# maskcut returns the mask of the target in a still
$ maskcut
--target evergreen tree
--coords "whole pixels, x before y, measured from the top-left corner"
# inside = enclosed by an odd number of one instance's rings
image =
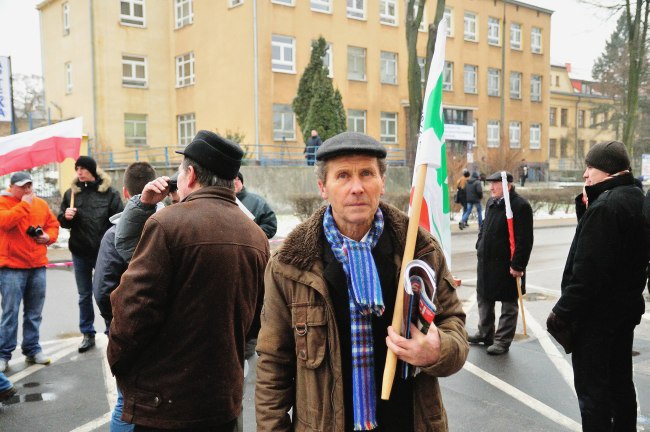
[[[297,94],[293,101],[293,109],[299,126],[302,132],[305,144],[309,138],[312,130],[317,130],[321,139],[325,140],[330,137],[346,130],[346,118],[341,96],[339,91],[333,88],[332,80],[328,77],[329,71],[322,61],[327,49],[327,43],[322,36],[312,44],[312,49],[310,61],[304,71],[299,84]]]

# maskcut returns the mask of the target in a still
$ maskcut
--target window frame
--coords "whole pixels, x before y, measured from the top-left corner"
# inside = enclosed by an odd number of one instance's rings
[[[310,0],[310,9],[315,12],[331,14],[332,12],[332,0]],[[320,10],[319,7],[323,7]],[[316,4],[316,6],[313,5]]]
[[[398,126],[398,112],[386,112],[382,111],[380,114],[380,142],[383,144],[397,144]],[[394,124],[394,134],[389,134],[390,124]]]
[[[125,147],[137,147],[139,148],[148,146],[148,118],[147,114],[124,113],[124,139]],[[144,125],[144,138],[140,137],[136,134],[138,130],[138,125]],[[127,126],[129,123],[133,125],[133,131],[134,133],[132,137],[127,136]],[[140,116],[144,117],[144,120],[132,119],[127,119],[127,116]],[[136,140],[143,140],[143,142],[133,142]]]
[[[174,0],[174,5],[175,29],[179,29],[189,25],[193,24],[193,0]],[[188,3],[189,12],[189,16],[179,16],[183,11],[183,6]]]
[[[445,7],[445,9],[443,13],[443,19],[447,18],[447,37],[452,37],[454,36],[453,15],[453,8]]]
[[[348,80],[366,82],[367,80],[367,49],[362,47],[352,46],[349,45],[347,55],[348,53],[347,78]],[[350,69],[351,63],[351,58],[355,60],[354,63],[355,66],[359,64],[358,59],[362,58],[363,72],[363,77],[361,78],[351,77],[351,73],[356,72]],[[362,57],[360,56],[353,56],[355,50],[359,50],[358,53],[362,53]]]
[[[63,36],[66,36],[70,34],[70,11],[69,2],[65,1],[62,5],[62,18]]]
[[[542,102],[542,75],[533,74],[531,77],[531,102]]]
[[[510,89],[509,93],[510,99],[522,100],[522,72],[512,71],[510,73]],[[517,84],[517,92],[513,91],[513,85]]]
[[[399,22],[397,0],[380,0],[379,7],[380,11],[380,15],[379,20],[381,24],[393,26],[397,26]],[[393,7],[393,15],[388,14],[391,4]]]
[[[177,140],[178,146],[184,147],[188,145],[196,134],[196,120],[195,113],[177,114]],[[183,142],[185,138],[187,142]]]
[[[541,134],[542,130],[541,123],[531,123],[529,129],[529,148],[532,150],[536,150],[541,149]],[[536,132],[534,133],[534,129]]]
[[[488,120],[487,129],[487,148],[500,148],[500,120]]]
[[[398,53],[386,51],[380,51],[380,80],[381,84],[398,85]],[[393,74],[391,76],[388,69],[392,63]],[[385,58],[385,55],[392,55],[392,58]]]
[[[227,0],[229,1],[228,6],[228,8],[232,8],[240,6],[244,4],[244,0]]]
[[[509,122],[509,131],[508,135],[509,141],[509,148],[521,148],[521,122],[513,120]]]
[[[454,63],[449,61],[445,61],[443,67],[443,91],[453,91],[453,85],[454,67]]]
[[[130,88],[148,88],[148,66],[147,57],[139,55],[122,54],[121,60],[122,68],[122,86]],[[144,72],[144,78],[137,78],[137,67],[142,65]],[[126,65],[130,66],[131,72],[131,76],[124,76],[124,66]]]
[[[519,51],[523,50],[523,38],[522,25],[519,23],[510,23],[510,49]],[[518,41],[516,36],[516,35],[518,35]]]
[[[73,90],[73,77],[72,62],[69,61],[64,63],[64,79],[66,91],[66,94],[71,94]]]
[[[359,20],[366,20],[367,11],[367,7],[366,0],[347,0],[346,5],[346,14],[347,18]],[[361,8],[357,7],[359,2],[362,4]]]
[[[367,111],[365,110],[352,109],[348,109],[347,116],[347,130],[349,131],[363,133],[365,134],[367,129]],[[359,125],[359,122],[362,122],[363,127],[362,130],[358,130],[357,126]],[[353,128],[350,127],[352,121],[355,127]],[[355,115],[360,113],[362,115]]]
[[[501,19],[490,16],[488,18],[488,24],[487,41],[489,45],[496,46],[501,46],[501,31],[500,29]],[[492,35],[491,32],[496,26],[496,35]]]
[[[289,36],[276,34],[272,34],[271,41],[271,68],[273,72],[295,74],[296,72],[296,38]],[[273,52],[276,47],[280,49],[280,58],[276,59]],[[287,61],[285,58],[287,48],[290,48],[291,56],[291,60]],[[283,38],[291,41],[290,45],[287,41],[281,41],[274,38]],[[286,69],[285,67],[290,67],[290,69]]]
[[[464,93],[469,94],[478,94],[478,65],[465,64],[463,69],[464,75],[463,84]],[[471,88],[468,91],[468,73],[473,73],[473,92]]]
[[[501,83],[501,70],[496,68],[488,68],[487,75],[487,92],[488,96],[500,97]],[[496,87],[491,86],[491,82],[495,79],[496,77]],[[496,75],[492,74],[496,71]]]
[[[538,27],[532,27],[531,32],[531,52],[534,54],[542,54],[542,29]]]
[[[552,126],[557,126],[557,107],[550,107],[549,112],[549,125]]]
[[[176,88],[180,88],[190,86],[195,84],[195,61],[194,52],[190,50],[190,52],[179,55],[175,57],[175,62]],[[185,77],[184,73],[184,69],[185,64],[189,64],[190,70],[190,75]],[[183,74],[179,73],[179,71],[183,71]],[[189,58],[185,59],[186,55]]]
[[[296,141],[296,135],[295,128],[296,130],[295,114],[290,104],[276,104],[274,103],[272,108],[273,120],[273,141],[277,142]],[[280,115],[281,123],[281,128],[276,130],[276,115]],[[286,120],[289,113],[291,118],[291,129],[289,129]],[[282,110],[276,110],[276,108],[282,108]],[[286,135],[288,132],[289,136]]]
[[[284,6],[293,7],[295,6],[295,0],[271,0],[272,5],[273,4],[276,4]]]
[[[145,0],[120,0],[120,24],[126,26],[139,27],[141,28],[146,27],[146,4]],[[130,10],[128,16],[122,13],[122,4],[129,4],[129,8]],[[135,13],[135,9],[136,5],[141,5],[142,9],[142,17],[138,17]]]
[[[467,10],[464,14],[464,30],[463,37],[464,35],[464,40],[474,42],[478,42],[478,15],[473,12],[467,12]],[[473,34],[470,32],[472,25],[473,21]]]

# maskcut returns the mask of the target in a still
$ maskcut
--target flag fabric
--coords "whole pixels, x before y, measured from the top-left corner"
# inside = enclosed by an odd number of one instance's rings
[[[503,197],[505,205],[509,240],[510,251],[512,260],[515,249],[515,241],[513,219],[513,214],[511,206],[506,171],[501,171],[501,176],[503,191]]]
[[[442,19],[438,27],[435,47],[427,81],[423,106],[423,111],[415,163],[416,173],[417,167],[424,164],[428,166],[419,225],[435,236],[442,246],[448,265],[451,266],[451,241],[450,208],[447,172],[446,147],[443,137],[444,127],[442,105],[443,83],[443,75],[447,29],[448,24],[446,19]],[[414,176],[411,189],[411,200],[414,192],[415,175]]]
[[[32,168],[55,162],[61,162],[68,157],[75,159],[79,158],[83,126],[82,117],[73,119],[29,131],[0,138],[0,175]]]

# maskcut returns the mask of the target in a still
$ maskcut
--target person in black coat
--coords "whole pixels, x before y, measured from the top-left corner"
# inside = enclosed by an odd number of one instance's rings
[[[626,149],[623,143],[612,141],[595,144],[587,154],[585,160],[587,167],[583,175],[585,182],[584,192],[575,199],[579,223],[569,251],[561,285],[561,296],[547,319],[547,328],[552,335],[568,333],[570,338],[563,340],[563,348],[572,355],[575,386],[581,413],[583,431],[605,430],[636,431],[637,409],[632,366],[632,350],[635,326],[639,324],[645,309],[643,294],[645,288],[648,253],[643,212],[644,195],[634,182]]]
[[[322,141],[318,134],[317,130],[312,130],[311,135],[306,144],[305,150],[304,151],[308,166],[313,166],[315,161],[315,156],[318,149],[321,145]]]
[[[478,332],[468,338],[469,343],[483,343],[488,346],[487,353],[493,355],[499,355],[507,352],[515,334],[518,316],[518,295],[516,278],[522,278],[522,293],[525,292],[524,276],[533,246],[533,220],[532,209],[528,201],[515,192],[512,175],[507,172],[507,179],[513,218],[515,242],[514,254],[511,255],[509,236],[501,173],[497,172],[485,178],[489,184],[491,196],[486,205],[485,220],[479,232],[476,246],[478,259],[477,280],[477,298],[479,313]],[[495,332],[495,304],[498,300],[502,303],[501,314],[498,327]]]

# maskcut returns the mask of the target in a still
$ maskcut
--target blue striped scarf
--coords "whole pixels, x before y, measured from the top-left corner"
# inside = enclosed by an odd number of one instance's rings
[[[383,214],[378,208],[371,228],[365,239],[360,242],[355,241],[342,235],[337,227],[333,218],[331,206],[329,206],[324,215],[323,224],[325,236],[336,258],[342,265],[347,277],[351,327],[354,430],[370,430],[377,427],[376,406],[376,387],[374,371],[374,354],[372,324],[372,315],[381,316],[384,311],[384,307],[380,282],[376,266],[371,251],[376,244],[383,231],[384,225]]]

